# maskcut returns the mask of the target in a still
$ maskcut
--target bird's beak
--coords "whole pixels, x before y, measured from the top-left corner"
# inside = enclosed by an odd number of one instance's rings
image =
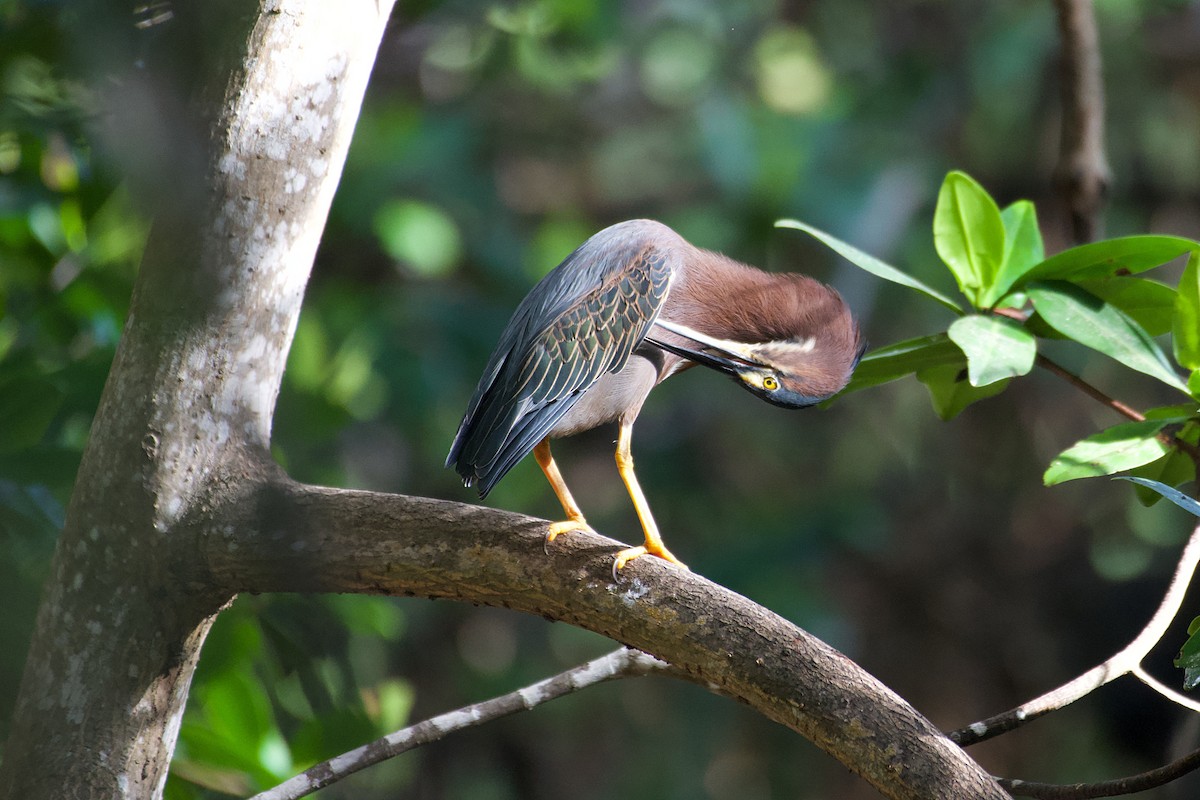
[[[749,366],[769,366],[754,354],[751,350],[741,343],[715,338],[678,324],[659,319],[655,324],[664,329],[703,345],[704,349],[693,348],[669,343],[653,337],[647,337],[651,343],[667,351],[701,365],[729,374],[737,374],[743,371]]]

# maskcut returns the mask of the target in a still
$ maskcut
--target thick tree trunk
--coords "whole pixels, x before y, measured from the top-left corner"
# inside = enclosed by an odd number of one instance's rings
[[[216,114],[201,182],[203,196],[177,186],[179,203],[164,211],[151,234],[122,340],[98,411],[44,594],[0,775],[0,795],[11,799],[160,796],[199,649],[217,610],[231,597],[200,569],[194,523],[229,490],[272,472],[268,457],[271,417],[304,288],[391,5],[389,0],[332,3],[264,0]]]

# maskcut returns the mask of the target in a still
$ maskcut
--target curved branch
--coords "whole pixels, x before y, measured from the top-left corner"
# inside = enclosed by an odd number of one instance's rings
[[[1183,707],[1195,712],[1200,712],[1200,703],[1186,696],[1154,678],[1139,664],[1130,671],[1144,684],[1158,693],[1165,698]]]
[[[1068,705],[1109,682],[1138,669],[1141,662],[1165,634],[1180,608],[1200,558],[1200,525],[1193,531],[1181,555],[1178,565],[1160,605],[1143,630],[1123,649],[1101,664],[1061,686],[1016,708],[949,733],[949,738],[964,747],[969,746],[1010,731],[1029,721]]]
[[[452,733],[526,710],[593,685],[625,677],[640,676],[668,668],[666,663],[631,648],[621,648],[606,655],[515,691],[438,715],[390,734],[361,747],[315,765],[304,772],[268,790],[255,795],[249,800],[297,800],[363,769],[423,745],[437,741]]]
[[[739,699],[770,718],[804,735],[892,798],[1006,798],[994,780],[908,704],[840,653],[768,610],[697,575],[650,557],[634,561],[614,584],[610,572],[614,541],[588,532],[574,532],[555,541],[548,556],[542,552],[545,521],[475,506],[431,499],[305,486],[283,478],[241,498],[230,498],[219,522],[197,525],[205,562],[184,566],[235,592],[358,592],[451,599],[511,608],[587,628],[664,660],[693,682]]]
[[[1088,784],[1052,784],[1000,778],[998,782],[1014,796],[1041,798],[1043,800],[1082,800],[1138,793],[1164,785],[1200,768],[1200,749],[1177,760],[1156,769],[1123,778]]]

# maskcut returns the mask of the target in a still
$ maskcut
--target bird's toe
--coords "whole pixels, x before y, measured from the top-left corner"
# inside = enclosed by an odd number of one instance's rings
[[[664,547],[655,548],[643,545],[641,546],[627,548],[618,552],[614,558],[612,573],[615,581],[619,578],[619,572],[631,561],[645,555],[651,555],[669,562],[687,571],[688,567]]]
[[[569,519],[557,522],[551,523],[548,528],[544,541],[543,546],[544,551],[548,554],[548,546],[560,535],[572,531],[583,531],[594,532],[590,525],[582,518],[577,519]]]

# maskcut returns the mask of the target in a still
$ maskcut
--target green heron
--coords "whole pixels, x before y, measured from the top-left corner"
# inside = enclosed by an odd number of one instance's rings
[[[652,220],[633,220],[610,226],[589,238],[535,286],[514,312],[485,368],[449,452],[446,467],[453,465],[468,487],[475,483],[481,500],[514,465],[532,451],[568,517],[549,526],[546,542],[569,530],[589,529],[551,454],[549,439],[574,434],[616,420],[619,426],[615,460],[644,531],[644,545],[621,550],[615,557],[613,576],[631,560],[648,553],[684,566],[664,545],[634,471],[630,447],[633,424],[650,391],[664,379],[698,364],[724,373],[761,399],[786,408],[805,408],[828,398],[845,386],[865,347],[858,326],[837,291],[805,275],[767,273],[693,246],[668,227]]]

